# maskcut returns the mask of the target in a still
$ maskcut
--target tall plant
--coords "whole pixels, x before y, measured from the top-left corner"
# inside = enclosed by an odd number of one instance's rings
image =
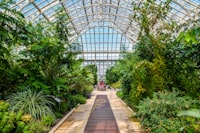
[[[132,19],[138,23],[140,27],[140,32],[138,37],[137,52],[141,59],[145,59],[151,61],[153,61],[154,58],[159,57],[163,54],[166,47],[166,43],[169,43],[171,39],[170,39],[174,30],[175,23],[174,22],[169,20],[167,22],[167,15],[170,10],[170,8],[169,4],[172,0],[168,0],[164,2],[159,2],[157,5],[157,1],[153,0],[146,0],[139,3],[137,1],[133,1],[132,3],[134,12],[135,12]]]
[[[125,67],[126,73],[123,77],[122,84],[124,92],[127,96],[126,97],[132,107],[136,104],[143,98],[148,96],[152,96],[153,92],[162,90],[166,87],[167,83],[166,78],[166,67],[163,56],[164,56],[166,47],[170,41],[172,32],[174,27],[174,22],[167,22],[165,18],[170,9],[169,4],[171,0],[157,4],[155,0],[149,0],[147,1],[143,1],[139,3],[136,1],[132,2],[134,12],[135,12],[132,19],[137,22],[140,27],[140,32],[138,38],[137,49],[133,55],[135,56],[130,56],[132,61],[126,61],[130,63],[130,67]]]
[[[88,69],[88,70],[93,76],[93,78],[94,82],[93,80],[93,85],[97,84],[97,66],[95,65],[88,65],[84,68]]]
[[[5,94],[7,93],[15,87],[15,78],[12,76],[16,74],[15,73],[12,69],[13,69],[13,66],[14,62],[12,56],[12,51],[11,53],[12,48],[12,46],[14,50],[17,45],[27,42],[26,33],[27,33],[26,26],[23,16],[21,13],[13,9],[10,9],[9,4],[13,4],[11,0],[3,0],[1,1],[0,2],[0,48],[0,74],[1,72],[0,79],[0,91],[4,93]]]
[[[170,45],[168,47],[165,57],[166,63],[168,70],[169,80],[171,81],[169,84],[170,87],[176,87],[178,88],[187,95],[189,95],[195,98],[198,98],[200,91],[200,79],[199,81],[200,73],[199,69],[200,67],[200,56],[199,58],[200,50],[200,44],[199,46],[200,41],[199,37],[200,37],[200,27],[198,23],[195,23],[195,26],[192,27],[186,31],[180,33],[176,40]]]
[[[20,73],[24,73],[25,77],[21,77],[25,79],[23,86],[30,85],[34,88],[38,90],[43,90],[47,93],[55,95],[66,94],[68,90],[67,79],[68,81],[67,75],[73,70],[71,69],[73,65],[76,61],[76,53],[70,52],[71,44],[68,39],[70,35],[68,31],[69,27],[65,24],[69,22],[68,18],[64,17],[62,10],[58,12],[57,21],[51,24],[49,23],[42,24],[38,24],[33,28],[35,29],[33,33],[36,33],[34,38],[30,44],[26,48],[22,53],[25,58],[18,61],[19,64],[21,61],[22,69],[20,69]],[[60,96],[63,97],[65,96]]]

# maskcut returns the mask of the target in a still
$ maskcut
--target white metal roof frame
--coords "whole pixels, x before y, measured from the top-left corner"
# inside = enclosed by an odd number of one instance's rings
[[[45,21],[55,21],[56,9],[62,6],[65,10],[66,14],[70,19],[69,27],[72,27],[70,33],[74,34],[70,39],[72,42],[78,39],[83,46],[83,51],[82,55],[87,58],[85,58],[85,64],[97,64],[99,71],[99,76],[103,76],[106,70],[109,66],[113,64],[114,60],[117,60],[121,51],[118,47],[121,47],[122,44],[126,43],[126,45],[133,45],[137,40],[138,34],[140,29],[138,24],[131,18],[134,12],[131,4],[132,0],[16,0],[15,4],[10,7],[14,8],[22,12],[27,20],[33,22],[38,22],[39,19],[43,19]],[[196,20],[200,18],[200,0],[173,0],[168,4],[172,8],[168,16],[169,19],[172,19],[178,23],[183,23],[189,20]],[[104,33],[112,38],[113,43],[107,42],[106,37],[101,40]],[[84,37],[81,36],[84,35],[86,39],[90,36],[96,37],[96,42],[94,39],[84,40]],[[116,39],[118,36],[112,35],[110,34],[119,34],[120,40]],[[113,56],[117,56],[117,58],[112,58],[108,57],[113,53]],[[104,53],[108,54],[106,58],[104,58]],[[145,0],[138,0],[138,3],[143,1]],[[158,0],[158,3],[163,1],[165,0]],[[104,51],[100,50],[103,46]],[[109,29],[114,29],[114,31],[110,31]],[[128,40],[122,38],[126,37]],[[111,49],[107,47],[110,45]],[[103,56],[101,58],[96,56]],[[85,56],[91,56],[91,58]]]

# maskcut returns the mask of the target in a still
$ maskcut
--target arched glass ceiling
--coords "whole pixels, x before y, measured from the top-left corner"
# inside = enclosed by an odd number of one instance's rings
[[[25,15],[26,19],[32,22],[38,22],[38,20],[51,21],[55,21],[56,9],[63,7],[70,19],[69,27],[72,27],[70,33],[74,35],[69,40],[74,41],[79,37],[78,41],[83,44],[84,48],[83,51],[83,55],[86,55],[86,52],[89,51],[89,47],[85,44],[90,41],[82,41],[84,36],[88,33],[92,33],[97,34],[97,36],[101,37],[101,34],[99,34],[95,27],[105,27],[101,29],[112,29],[116,30],[119,35],[125,37],[133,44],[135,43],[139,32],[139,27],[137,23],[130,19],[132,16],[133,12],[131,4],[131,0],[16,0],[16,4],[15,4],[10,7],[21,11]],[[172,19],[178,23],[183,23],[189,20],[196,20],[200,18],[200,0],[173,0],[169,4],[172,8],[168,16],[169,19]],[[112,52],[105,48],[106,44],[105,43],[103,51]],[[98,43],[94,46],[98,45],[101,46],[99,41],[94,41]],[[167,1],[165,0],[158,0],[158,4],[162,1]],[[138,0],[138,4],[143,1],[144,0]],[[87,38],[93,37],[88,35]],[[99,47],[96,47],[97,52]],[[98,55],[95,52],[94,55]],[[116,48],[116,52],[118,52]],[[95,60],[92,61],[95,62]]]
[[[80,56],[79,54],[79,58],[83,58],[85,60],[84,64],[86,65],[91,64],[96,64],[96,65],[98,69],[98,75],[102,78],[105,73],[107,68],[108,68],[115,63],[114,62],[120,58],[120,53],[123,51],[131,52],[134,48],[132,43],[118,31],[108,27],[109,23],[107,22],[95,22],[95,27],[89,29],[79,37],[78,38],[76,42],[81,42],[83,51],[84,51]]]

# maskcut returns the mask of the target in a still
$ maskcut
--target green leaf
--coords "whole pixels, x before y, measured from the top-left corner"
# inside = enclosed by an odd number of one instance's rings
[[[185,37],[185,39],[188,43],[191,39],[191,37],[190,32],[186,32]]]
[[[184,34],[182,31],[177,38],[177,41],[179,41],[183,38]]]
[[[189,109],[191,110],[187,110],[178,112],[178,116],[189,116],[197,118],[200,118],[200,109]]]
[[[35,44],[31,47],[31,50],[38,50],[43,48],[41,45]]]
[[[35,88],[39,88],[46,89],[51,88],[42,82],[36,80],[36,82],[35,80],[32,84]]]

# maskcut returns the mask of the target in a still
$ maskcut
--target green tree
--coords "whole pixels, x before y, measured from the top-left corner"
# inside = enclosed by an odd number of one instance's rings
[[[25,22],[21,13],[16,11],[17,10],[11,9],[9,8],[9,4],[13,4],[11,0],[3,0],[1,1],[0,2],[0,48],[0,74],[1,72],[0,81],[0,91],[6,94],[15,87],[15,78],[12,77],[16,74],[15,73],[12,69],[14,63],[11,50],[17,48],[15,47],[27,41],[26,35],[25,34],[29,32],[26,30],[26,26]]]

